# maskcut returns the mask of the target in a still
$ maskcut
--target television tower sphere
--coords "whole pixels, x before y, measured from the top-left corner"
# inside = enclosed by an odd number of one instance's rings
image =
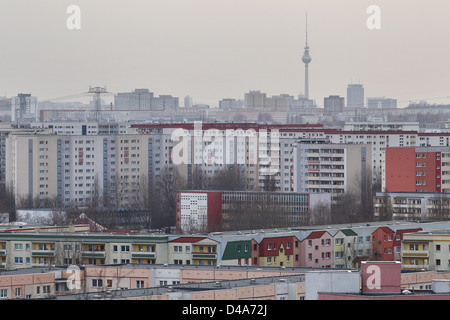
[[[309,46],[306,46],[305,49],[304,54],[302,58],[303,63],[308,64],[311,62],[311,57],[309,53]]]

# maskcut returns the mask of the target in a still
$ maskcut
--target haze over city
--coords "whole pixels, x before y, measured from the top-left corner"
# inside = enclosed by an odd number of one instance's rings
[[[115,93],[146,87],[160,94],[170,94],[182,98],[188,94],[198,103],[205,103],[215,108],[222,98],[243,98],[244,93],[250,90],[260,90],[270,95],[285,93],[296,96],[304,91],[304,65],[301,60],[305,43],[305,15],[308,14],[308,39],[312,60],[309,71],[310,98],[322,106],[323,98],[331,94],[344,95],[348,83],[362,83],[368,96],[383,96],[397,98],[399,107],[405,107],[409,101],[426,100],[430,103],[450,103],[448,84],[450,44],[446,40],[450,35],[448,12],[450,8],[448,1],[361,1],[357,0],[335,1],[254,0],[238,1],[173,0],[129,1],[100,0],[94,1],[62,1],[44,0],[38,2],[1,0],[0,27],[2,34],[0,67],[2,74],[0,85],[0,95],[13,96],[21,92],[31,93],[40,100],[86,92],[89,86],[106,86],[109,91]],[[70,30],[66,27],[67,7],[74,4],[81,8],[81,30]],[[381,8],[381,30],[370,30],[365,23],[370,15],[366,11],[371,4]]]

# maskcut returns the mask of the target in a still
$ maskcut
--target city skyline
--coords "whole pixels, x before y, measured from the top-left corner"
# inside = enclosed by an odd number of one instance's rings
[[[410,101],[426,100],[431,103],[449,103],[448,79],[450,46],[444,42],[450,33],[446,12],[450,4],[440,0],[430,3],[410,1],[405,5],[383,1],[323,1],[319,3],[312,1],[234,1],[175,0],[171,1],[127,1],[127,7],[120,1],[45,1],[31,3],[19,0],[5,4],[0,14],[0,25],[3,30],[0,95],[14,96],[20,93],[30,93],[40,100],[86,92],[89,86],[105,86],[112,93],[131,91],[136,88],[148,88],[157,94],[169,94],[182,98],[188,95],[197,103],[205,103],[215,107],[222,98],[243,98],[244,93],[253,90],[261,90],[270,96],[284,93],[296,96],[304,93],[304,65],[301,60],[305,43],[305,14],[308,13],[308,41],[314,60],[309,69],[309,95],[321,106],[324,97],[331,95],[345,96],[347,85],[353,83],[364,84],[366,98],[381,96],[397,99],[399,107],[404,107]],[[81,10],[81,30],[69,30],[66,25],[68,5],[77,4]],[[381,30],[371,30],[365,25],[370,16],[366,9],[373,4],[379,5],[381,12]]]

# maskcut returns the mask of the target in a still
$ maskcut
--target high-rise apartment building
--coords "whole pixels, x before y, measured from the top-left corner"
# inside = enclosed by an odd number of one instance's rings
[[[450,147],[416,147],[394,148],[393,147],[385,149],[385,164],[382,185],[382,190],[388,192],[437,192],[450,193]]]
[[[336,95],[330,95],[329,97],[325,97],[324,100],[324,115],[337,115],[343,112],[344,111],[345,103],[344,98]]]
[[[266,98],[266,94],[259,91],[250,91],[247,93],[245,93],[244,98],[244,106],[249,109],[261,109],[265,107],[264,103]]]
[[[293,162],[292,169],[293,189],[295,192],[316,193],[331,193],[334,200],[348,192],[353,192],[357,194],[365,191],[367,187],[367,179],[371,179],[371,163],[372,155],[369,145],[361,144],[349,144],[307,143],[297,143],[293,149]]]
[[[381,97],[368,97],[367,100],[367,107],[370,109],[396,109],[397,107],[397,101],[396,99]]]
[[[19,95],[11,98],[11,121],[16,122],[20,124],[26,122],[35,122],[38,116],[37,113],[37,98],[32,96],[29,94],[17,94]]]
[[[154,93],[149,91],[148,89],[136,89],[132,92],[118,93],[114,98],[114,106],[115,110],[152,110],[153,104]]]

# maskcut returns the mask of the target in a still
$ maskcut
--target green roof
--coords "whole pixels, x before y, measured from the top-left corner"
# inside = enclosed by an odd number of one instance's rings
[[[349,229],[342,229],[344,230],[339,230],[346,236],[357,236],[357,235],[353,230]]]
[[[222,258],[222,260],[230,260],[234,259],[251,258],[251,253],[252,249],[251,242],[250,240],[244,240],[240,241],[228,242],[224,251]],[[247,252],[245,251],[246,245],[248,249]]]

